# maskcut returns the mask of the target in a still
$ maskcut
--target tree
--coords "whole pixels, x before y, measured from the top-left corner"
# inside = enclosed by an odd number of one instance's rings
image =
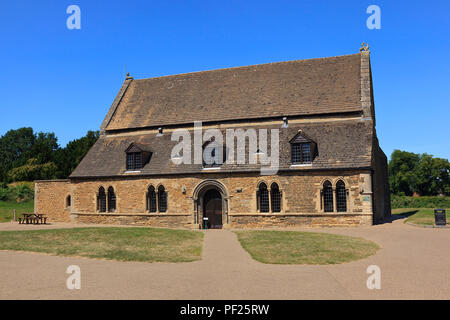
[[[439,158],[433,158],[432,169],[432,174],[434,181],[434,186],[435,184],[434,190],[436,190],[436,193],[445,195],[450,196],[450,163],[447,159]]]
[[[428,154],[416,154],[398,150],[394,150],[389,161],[389,179],[392,193],[398,195],[411,195],[415,192],[421,195],[437,195],[441,194],[450,195],[450,180],[449,176],[450,166],[448,159],[436,158]]]
[[[7,172],[11,169],[25,164],[28,159],[31,158],[32,153],[31,149],[36,139],[32,128],[21,128],[16,130],[10,130],[0,138],[0,178],[3,182],[6,178]]]
[[[42,132],[34,133],[32,128],[20,128],[15,130],[9,130],[4,136],[0,137],[0,181],[28,181],[42,179],[63,178],[67,178],[70,174],[80,162],[99,137],[99,131],[88,131],[86,136],[69,142],[65,148],[60,148],[54,133],[46,133]]]
[[[39,132],[35,134],[32,128],[26,127],[14,130],[10,130],[0,138],[0,181],[19,181],[17,177],[30,174],[29,170],[38,170],[34,167],[30,167],[31,165],[28,161],[33,158],[33,165],[42,165],[54,162],[55,152],[60,148],[54,133],[47,133]],[[20,170],[12,172],[10,171],[16,168],[21,168]],[[46,178],[45,175],[41,178]],[[24,173],[28,170],[27,174]],[[49,175],[54,176],[54,174]]]
[[[33,157],[37,160],[37,162],[41,164],[49,162],[53,162],[55,159],[55,153],[59,148],[59,144],[58,146],[57,139],[54,133],[47,133],[39,132],[36,137],[34,142],[31,148],[31,153]]]
[[[90,149],[95,143],[98,139],[100,134],[99,131],[88,131],[86,136],[69,142],[65,148],[57,150],[56,159],[56,163],[58,167],[58,172],[57,174],[59,178],[67,178],[81,161]]]
[[[412,195],[416,184],[416,177],[414,173],[418,166],[419,162],[419,155],[412,153],[398,150],[394,150],[391,156],[391,160],[389,162],[389,180],[392,193],[400,195]]]
[[[11,169],[8,173],[8,179],[11,181],[29,181],[38,180],[51,179],[56,178],[56,173],[57,169],[56,165],[52,162],[41,164],[38,163],[37,159],[32,158],[27,161],[25,165]]]

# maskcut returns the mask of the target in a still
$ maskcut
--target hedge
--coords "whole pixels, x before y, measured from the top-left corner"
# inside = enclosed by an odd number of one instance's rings
[[[391,195],[391,205],[392,209],[401,208],[450,208],[450,196],[424,196],[420,197],[402,196]]]

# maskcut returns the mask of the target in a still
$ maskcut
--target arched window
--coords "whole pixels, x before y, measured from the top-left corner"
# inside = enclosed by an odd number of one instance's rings
[[[105,189],[102,187],[100,187],[99,190],[97,197],[97,210],[100,212],[106,212],[106,196]]]
[[[337,211],[340,212],[346,212],[347,210],[347,203],[346,192],[345,183],[341,180],[339,180],[336,185],[336,197]]]
[[[71,197],[69,194],[66,198],[66,205],[67,209],[69,207],[71,207]]]
[[[167,194],[163,185],[160,185],[158,188],[158,206],[159,212],[166,212],[167,210]]]
[[[116,198],[113,187],[111,185],[108,189],[108,212],[115,212],[116,208]]]
[[[325,181],[323,185],[323,195],[324,211],[327,212],[333,212],[333,194],[332,185],[330,181]]]
[[[272,183],[271,188],[271,192],[270,190],[272,212],[281,212],[281,193],[280,191],[277,183]]]
[[[151,185],[148,189],[147,196],[147,210],[150,212],[156,212],[157,210],[156,195],[155,188],[152,186]]]
[[[269,212],[269,196],[267,186],[263,181],[259,186],[259,188],[257,194],[257,198],[259,210],[261,212]]]

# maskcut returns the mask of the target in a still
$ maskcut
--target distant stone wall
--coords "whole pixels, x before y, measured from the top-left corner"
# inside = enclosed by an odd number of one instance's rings
[[[35,181],[35,195],[34,212],[36,213],[45,214],[47,218],[47,222],[70,222],[70,215],[71,207],[66,205],[67,196],[71,195],[70,180],[45,180],[43,181]]]

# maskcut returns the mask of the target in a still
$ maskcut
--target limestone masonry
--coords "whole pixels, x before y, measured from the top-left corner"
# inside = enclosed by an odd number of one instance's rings
[[[67,180],[35,181],[35,212],[46,214],[49,222],[55,221],[190,228],[247,228],[313,226],[357,226],[378,223],[391,214],[387,170],[387,158],[379,146],[375,125],[375,113],[369,51],[363,50],[357,54],[335,57],[283,62],[200,72],[138,80],[128,76],[108,112],[101,126],[101,136]],[[223,134],[229,129],[256,130],[265,129],[278,131],[279,145],[278,170],[270,175],[262,175],[260,162],[233,163],[223,162],[230,153],[230,145],[223,145],[224,159],[220,159],[222,149],[214,145],[214,139],[203,139],[202,152],[207,155],[201,163],[176,163],[171,152],[178,142],[171,138],[175,130],[185,129],[194,136],[194,121],[202,121],[204,130],[214,128]],[[273,154],[276,145],[269,140],[266,150],[251,144],[250,138],[244,148],[249,159]],[[239,151],[232,146],[234,154]]]

